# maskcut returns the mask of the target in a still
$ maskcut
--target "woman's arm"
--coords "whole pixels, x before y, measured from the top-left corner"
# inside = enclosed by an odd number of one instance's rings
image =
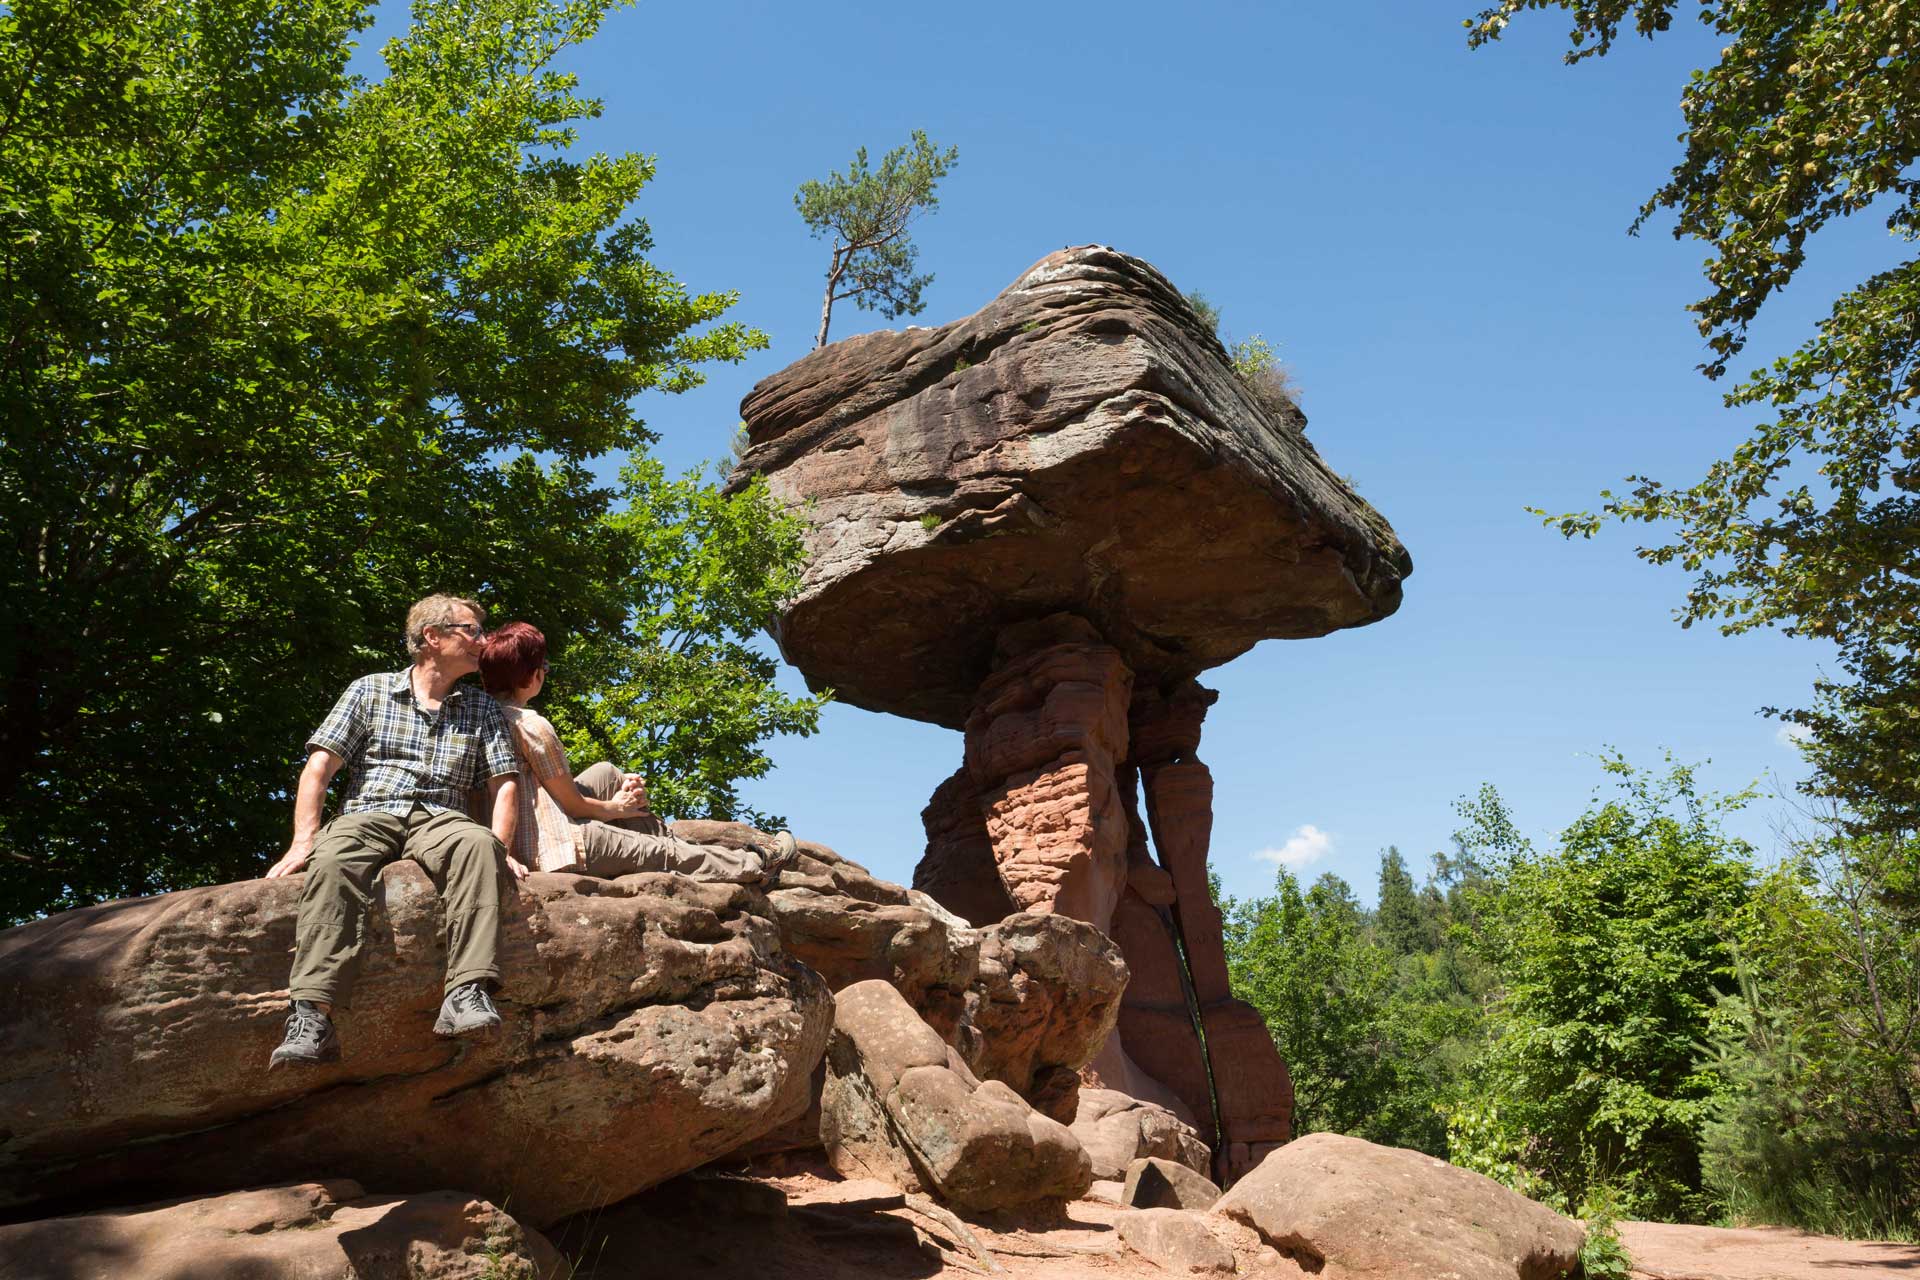
[[[577,820],[618,821],[647,813],[644,790],[636,798],[632,790],[623,789],[612,801],[603,801],[581,792],[575,781],[563,746],[549,723],[531,713],[518,716],[512,726],[519,748],[534,779],[545,788],[566,815]]]
[[[563,769],[541,779],[541,783],[568,816],[580,820],[616,821],[643,815],[648,812],[644,794],[624,790],[612,801],[602,801],[582,793],[569,773]]]

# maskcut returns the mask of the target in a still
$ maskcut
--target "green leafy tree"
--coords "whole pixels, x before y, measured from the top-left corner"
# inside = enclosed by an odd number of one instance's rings
[[[625,635],[627,598],[611,588],[640,569],[586,460],[652,439],[629,404],[640,392],[697,386],[705,360],[737,360],[765,338],[721,317],[734,295],[691,292],[649,261],[649,228],[624,214],[654,172],[641,155],[571,157],[574,124],[599,110],[555,62],[598,28],[602,0],[418,0],[409,33],[385,46],[386,76],[370,83],[347,73],[348,54],[369,10],[352,0],[22,0],[0,11],[0,291],[8,338],[0,360],[0,848],[13,867],[0,881],[0,914],[10,919],[108,897],[253,874],[286,834],[285,798],[305,735],[347,678],[401,662],[398,627],[408,601],[436,588],[474,592],[564,635]]]
[[[1454,1159],[1571,1210],[1609,1186],[1633,1216],[1697,1220],[1713,1208],[1699,1169],[1701,1130],[1725,1082],[1699,1059],[1699,1045],[1716,1031],[1722,998],[1736,992],[1735,959],[1727,934],[1750,894],[1749,848],[1720,829],[1719,818],[1750,798],[1702,796],[1688,767],[1672,763],[1664,774],[1649,777],[1615,754],[1602,766],[1618,780],[1620,795],[1590,808],[1565,830],[1555,851],[1539,852],[1518,837],[1504,806],[1489,788],[1463,810],[1468,822],[1457,841],[1490,871],[1477,890],[1469,936],[1499,982],[1490,1043],[1469,1071],[1466,1098],[1455,1110],[1450,1135]]]
[[[1376,936],[1389,953],[1396,956],[1406,956],[1431,949],[1436,939],[1430,938],[1420,899],[1403,857],[1397,847],[1389,846],[1381,855],[1375,923]]]
[[[1727,1024],[1714,1043],[1714,1067],[1730,1081],[1705,1130],[1704,1168],[1708,1182],[1738,1217],[1879,1239],[1898,1232],[1912,1238],[1920,1219],[1920,911],[1910,895],[1920,860],[1911,842],[1828,830],[1796,840],[1792,855],[1762,878],[1738,925],[1743,977],[1741,996],[1729,999]]]
[[[577,768],[603,757],[647,776],[653,811],[667,817],[735,819],[769,830],[784,829],[787,820],[740,803],[737,782],[766,775],[772,765],[763,741],[773,735],[814,733],[827,696],[786,696],[776,688],[777,662],[750,642],[799,583],[805,522],[774,507],[761,476],[728,497],[693,473],[670,481],[658,461],[645,457],[629,464],[621,475],[625,508],[605,522],[633,563],[652,567],[614,584],[626,623],[571,639],[557,657],[559,691],[547,705]]]
[[[815,349],[826,344],[834,302],[848,299],[887,318],[919,314],[924,308],[922,293],[934,276],[914,274],[919,254],[908,233],[915,219],[938,206],[937,184],[957,161],[957,147],[940,150],[922,131],[915,130],[910,143],[887,152],[876,171],[870,168],[866,148],[860,148],[846,173],[832,173],[825,182],[809,180],[795,194],[795,206],[815,237],[830,239],[832,247]]]
[[[1591,534],[1606,520],[1672,524],[1672,539],[1638,550],[1651,563],[1681,565],[1694,575],[1681,621],[1715,620],[1729,633],[1770,625],[1837,644],[1844,678],[1819,682],[1812,708],[1780,713],[1813,729],[1814,791],[1849,803],[1857,830],[1913,829],[1920,818],[1920,666],[1920,583],[1909,570],[1920,555],[1920,433],[1913,404],[1920,381],[1920,259],[1903,252],[1890,265],[1842,294],[1804,346],[1753,371],[1725,397],[1728,406],[1762,411],[1751,435],[1689,486],[1633,475],[1623,496],[1605,492],[1599,513],[1550,517],[1567,535]],[[1675,215],[1674,234],[1706,242],[1708,294],[1692,306],[1711,353],[1702,370],[1718,379],[1745,348],[1750,321],[1802,268],[1811,238],[1828,223],[1873,209],[1902,243],[1920,233],[1920,9],[1880,0],[1803,4],[1700,0],[1696,16],[1724,40],[1718,63],[1694,72],[1680,99],[1686,125],[1679,162],[1642,208],[1636,228],[1663,210]],[[1606,53],[1624,29],[1650,38],[1668,29],[1681,7],[1676,0],[1502,0],[1466,22],[1474,47],[1497,38],[1521,11],[1563,7],[1573,17],[1569,63]]]
[[[1371,923],[1344,880],[1325,874],[1304,892],[1291,872],[1282,868],[1271,897],[1225,902],[1224,916],[1226,952],[1234,993],[1260,1011],[1294,1078],[1297,1132],[1333,1131],[1444,1155],[1447,1134],[1439,1103],[1448,1097],[1479,1023],[1477,1007],[1456,988],[1445,956],[1424,954],[1398,958],[1373,940]]]

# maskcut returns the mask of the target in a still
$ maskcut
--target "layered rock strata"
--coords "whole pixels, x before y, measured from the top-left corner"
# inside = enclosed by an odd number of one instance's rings
[[[962,728],[991,669],[997,637],[1009,625],[1066,611],[1088,619],[1144,685],[1178,681],[1230,660],[1262,639],[1311,637],[1391,615],[1412,562],[1384,520],[1333,473],[1306,439],[1298,410],[1267,411],[1237,376],[1218,338],[1165,278],[1145,262],[1102,246],[1081,246],[1044,257],[978,313],[944,326],[859,335],[817,351],[758,384],[741,406],[749,443],[733,483],[762,472],[777,500],[806,513],[809,560],[798,596],[782,611],[775,631],[783,653],[815,685],[854,705]]]
[[[502,1031],[491,1039],[450,1041],[433,1036],[444,962],[439,896],[416,864],[397,862],[378,881],[353,1007],[336,1010],[344,1054],[334,1065],[267,1072],[267,1059],[281,1032],[299,879],[255,880],[76,910],[0,933],[0,1208],[17,1217],[88,1197],[95,1203],[255,1186],[283,1177],[350,1178],[381,1191],[454,1187],[482,1196],[535,1226],[632,1194],[722,1155],[805,1110],[832,1020],[831,994],[818,976],[787,954],[765,900],[754,888],[651,874],[610,881],[535,874],[512,899],[502,927]]]
[[[1289,1133],[1292,1086],[1259,1017],[1229,996],[1219,918],[1205,882],[1213,779],[1196,755],[1200,719],[1213,698],[1193,678],[1265,639],[1313,637],[1391,615],[1412,562],[1384,520],[1331,472],[1306,440],[1297,408],[1257,401],[1185,298],[1146,263],[1100,246],[1050,254],[978,313],[940,328],[865,335],[819,351],[758,385],[741,406],[750,442],[733,483],[759,471],[776,497],[804,515],[811,558],[801,590],[777,620],[779,645],[814,687],[832,686],[843,701],[963,729],[966,759],[923,811],[929,847],[914,884],[978,926],[1018,910],[1075,916],[1116,938],[1133,974],[1118,1030],[1088,1067],[1092,1081],[1163,1106],[1208,1135],[1220,1179],[1240,1176]]]

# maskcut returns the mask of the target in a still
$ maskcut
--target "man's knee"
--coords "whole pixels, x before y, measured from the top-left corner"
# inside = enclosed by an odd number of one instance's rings
[[[476,877],[482,874],[492,874],[500,868],[506,856],[505,846],[493,832],[475,823],[450,834],[445,845],[448,875],[453,878]]]

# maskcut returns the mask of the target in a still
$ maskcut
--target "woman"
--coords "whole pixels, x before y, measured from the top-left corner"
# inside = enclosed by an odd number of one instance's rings
[[[770,879],[797,859],[796,839],[783,831],[748,849],[696,844],[668,835],[662,822],[649,812],[643,780],[601,761],[574,778],[553,725],[526,704],[543,690],[548,667],[544,634],[527,623],[514,622],[487,635],[479,661],[482,681],[508,720],[522,762],[514,856],[534,870],[576,872],[609,878],[643,871],[670,871],[705,879]]]

